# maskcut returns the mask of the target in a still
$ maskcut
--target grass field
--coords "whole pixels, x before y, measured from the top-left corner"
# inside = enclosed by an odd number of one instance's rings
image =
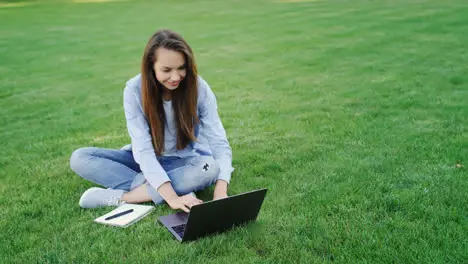
[[[468,50],[468,4],[465,0],[319,1],[153,1],[79,2],[68,1],[18,1],[0,2],[0,191],[0,263],[297,263],[335,262],[342,263],[466,263],[468,259]],[[191,45],[196,55],[200,73],[217,94],[220,113],[233,150],[235,170],[229,192],[235,194],[263,187],[270,189],[257,223],[220,235],[181,245],[155,221],[157,216],[170,213],[168,206],[158,206],[153,214],[127,229],[118,229],[95,224],[91,221],[110,209],[83,210],[78,207],[81,193],[93,185],[78,177],[69,168],[68,161],[72,150],[85,146],[118,148],[129,142],[122,107],[122,93],[126,80],[137,74],[143,49],[148,37],[158,28],[170,28],[181,33]],[[211,189],[199,194],[204,200],[211,199]]]

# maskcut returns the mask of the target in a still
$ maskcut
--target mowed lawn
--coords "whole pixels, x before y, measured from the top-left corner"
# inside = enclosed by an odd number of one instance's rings
[[[321,1],[154,1],[80,2],[67,1],[0,2],[0,263],[187,263],[462,263],[468,261],[468,4],[465,0]],[[96,224],[91,221],[111,208],[84,210],[78,206],[79,196],[92,185],[75,175],[69,168],[68,160],[73,150],[85,146],[116,148],[129,143],[122,105],[122,93],[126,81],[138,73],[143,49],[149,36],[159,28],[170,28],[181,33],[191,45],[196,55],[200,73],[217,95],[220,114],[233,149],[235,171],[228,193],[235,194],[266,187],[269,191],[257,222],[230,232],[181,245],[162,227],[154,222],[158,216],[173,212],[167,205],[158,206],[151,215],[124,230]],[[198,194],[204,200],[211,199],[211,189]]]

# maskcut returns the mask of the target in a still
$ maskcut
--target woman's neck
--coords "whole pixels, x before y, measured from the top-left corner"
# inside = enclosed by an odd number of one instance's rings
[[[164,89],[163,92],[162,97],[164,101],[170,101],[172,98],[172,91],[170,91],[166,89]]]

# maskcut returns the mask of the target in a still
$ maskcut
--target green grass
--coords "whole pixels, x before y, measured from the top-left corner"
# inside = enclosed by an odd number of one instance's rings
[[[468,260],[468,128],[468,52],[468,5],[465,0],[321,1],[298,3],[282,3],[278,1],[148,1],[75,4],[70,2],[31,1],[25,6],[0,5],[0,141],[2,152],[0,156],[0,258],[2,263],[117,263],[304,263],[327,262],[352,263],[462,263]],[[77,205],[81,193],[93,185],[78,177],[69,169],[68,160],[73,149],[85,146],[117,148],[129,142],[122,109],[122,92],[126,80],[138,73],[141,55],[148,37],[158,28],[171,28],[183,34],[195,51],[201,75],[208,81],[218,97],[220,113],[233,149],[235,171],[230,188],[231,195],[266,186],[269,192],[257,222],[241,229],[182,245],[176,242],[169,233],[154,223],[157,216],[172,212],[167,206],[158,206],[153,214],[127,229],[117,229],[95,224],[91,221],[110,209],[83,210]],[[208,200],[212,194],[207,189],[200,196]],[[456,169],[457,160],[466,167]]]

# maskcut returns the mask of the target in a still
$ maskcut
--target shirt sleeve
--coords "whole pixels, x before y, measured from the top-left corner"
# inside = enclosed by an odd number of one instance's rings
[[[199,111],[200,121],[204,135],[209,143],[214,158],[218,163],[220,167],[220,172],[218,178],[229,183],[233,171],[232,162],[232,150],[227,139],[225,130],[218,114],[216,97],[207,83],[200,78],[200,85],[199,89],[202,89],[204,96],[201,101]]]
[[[128,132],[131,139],[133,155],[135,160],[139,165],[146,179],[153,188],[157,190],[163,183],[170,181],[169,177],[158,161],[154,150],[148,122],[142,109],[140,95],[135,90],[133,86],[128,82],[124,92],[124,108]]]

